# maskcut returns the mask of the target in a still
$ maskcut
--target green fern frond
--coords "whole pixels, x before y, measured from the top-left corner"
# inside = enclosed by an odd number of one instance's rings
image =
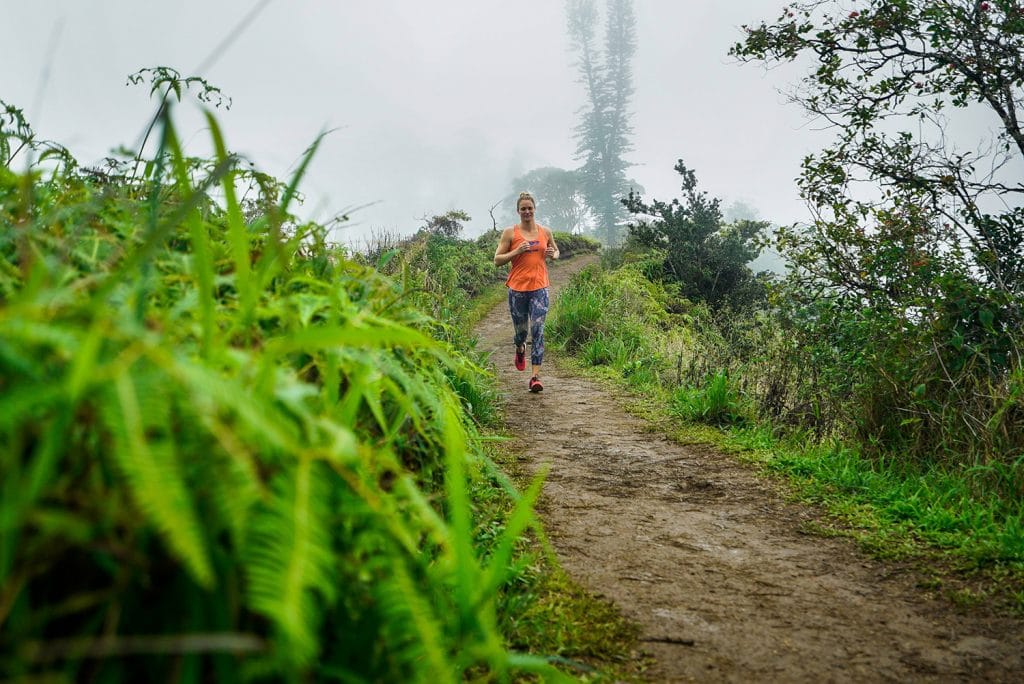
[[[308,457],[301,456],[293,472],[277,476],[272,483],[270,501],[256,511],[251,521],[249,542],[246,551],[247,596],[252,609],[270,619],[284,637],[284,658],[295,665],[308,665],[317,655],[319,644],[318,632],[323,605],[335,602],[337,591],[334,573],[334,556],[330,531],[325,522],[330,519],[328,482],[334,481],[327,470]]]
[[[429,682],[458,681],[456,664],[450,660],[446,648],[449,639],[442,617],[446,606],[431,605],[429,592],[416,585],[409,571],[399,560],[390,564],[386,573],[374,585],[374,595],[383,615],[388,647],[404,661],[412,681]]]
[[[202,397],[235,416],[244,424],[247,436],[261,446],[275,449],[285,453],[297,453],[301,450],[299,436],[294,426],[284,419],[269,401],[239,379],[228,377],[224,373],[232,372],[240,376],[244,370],[259,365],[253,355],[235,350],[231,355],[223,354],[221,360],[230,367],[222,372],[174,354],[163,348],[151,348],[145,353],[175,381],[180,382],[191,396]]]
[[[258,474],[256,457],[247,444],[233,429],[217,418],[214,411],[202,412],[197,410],[194,424],[201,425],[220,447],[220,453],[210,453],[203,463],[211,474],[204,479],[212,489],[211,499],[213,506],[219,510],[229,529],[236,548],[241,548],[244,543],[246,527],[253,507],[268,495]]]
[[[473,588],[480,570],[472,547],[472,519],[469,492],[466,479],[466,467],[465,435],[457,416],[456,409],[449,403],[440,417],[445,457],[445,490],[448,502],[449,522],[451,529],[451,551],[454,568],[455,595],[460,613],[465,621],[473,619]]]
[[[202,587],[213,587],[214,577],[202,532],[189,491],[177,460],[169,424],[168,406],[159,387],[148,393],[145,405],[140,401],[135,382],[129,368],[123,368],[114,378],[114,393],[101,403],[104,421],[113,438],[113,455],[128,484],[137,505],[161,534],[171,551],[182,560],[193,577]],[[156,438],[151,438],[149,433],[157,433]]]

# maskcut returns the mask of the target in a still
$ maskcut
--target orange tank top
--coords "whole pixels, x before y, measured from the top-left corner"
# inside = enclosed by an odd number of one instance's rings
[[[511,289],[518,291],[531,291],[548,287],[549,283],[545,255],[547,244],[546,229],[538,223],[538,234],[534,244],[529,251],[512,258],[510,271],[505,284]],[[520,224],[515,224],[510,249],[514,249],[524,242],[525,238],[520,231]]]

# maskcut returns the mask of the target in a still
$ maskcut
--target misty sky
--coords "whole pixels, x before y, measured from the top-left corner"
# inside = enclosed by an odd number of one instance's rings
[[[149,3],[132,0],[37,0],[5,3],[4,61],[0,69],[0,98],[23,109],[40,136],[66,144],[82,163],[94,163],[118,145],[135,146],[156,106],[144,86],[125,86],[127,75],[145,66],[172,66],[186,75],[202,75],[233,99],[231,110],[217,114],[230,148],[249,157],[260,168],[284,179],[319,132],[331,128],[302,187],[307,200],[299,212],[320,221],[359,205],[342,240],[352,243],[372,232],[411,233],[422,224],[419,218],[459,208],[473,216],[466,233],[473,235],[492,227],[488,208],[512,190],[511,178],[538,166],[575,167],[573,129],[584,101],[565,31],[565,9],[562,0],[449,0],[433,3],[411,0],[356,2],[317,0],[272,0],[203,73],[196,72],[258,3],[241,1]],[[808,219],[794,183],[801,159],[830,139],[779,92],[793,86],[801,73],[791,65],[770,70],[736,63],[726,52],[741,37],[740,24],[776,18],[782,5],[776,0],[635,0],[638,46],[635,60],[633,177],[646,189],[645,197],[667,200],[679,196],[678,175],[671,169],[679,157],[696,170],[702,188],[726,202],[741,200],[777,224]],[[208,138],[192,101],[176,108],[180,135],[194,154],[205,154]],[[498,210],[498,225],[512,224],[516,217]],[[537,217],[544,223],[542,196]]]

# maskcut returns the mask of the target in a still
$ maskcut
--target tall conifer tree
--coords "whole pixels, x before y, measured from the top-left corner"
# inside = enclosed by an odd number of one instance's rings
[[[626,214],[620,200],[628,194],[629,186],[625,172],[630,165],[624,157],[632,148],[630,137],[632,132],[630,104],[634,90],[631,63],[636,50],[635,19],[632,0],[607,0],[604,49],[599,48],[596,37],[598,14],[595,0],[567,0],[568,33],[578,57],[579,81],[584,87],[588,101],[581,110],[581,120],[575,130],[577,143],[576,158],[583,163],[579,168],[587,201],[598,223],[598,234],[610,247],[618,244],[621,231],[620,226]]]

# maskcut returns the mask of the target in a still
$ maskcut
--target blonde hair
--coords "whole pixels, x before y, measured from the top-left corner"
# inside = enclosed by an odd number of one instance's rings
[[[517,200],[517,212],[520,208],[521,202],[525,200],[528,200],[532,202],[535,209],[537,204],[535,198],[528,192],[524,191],[519,193],[519,196]]]

